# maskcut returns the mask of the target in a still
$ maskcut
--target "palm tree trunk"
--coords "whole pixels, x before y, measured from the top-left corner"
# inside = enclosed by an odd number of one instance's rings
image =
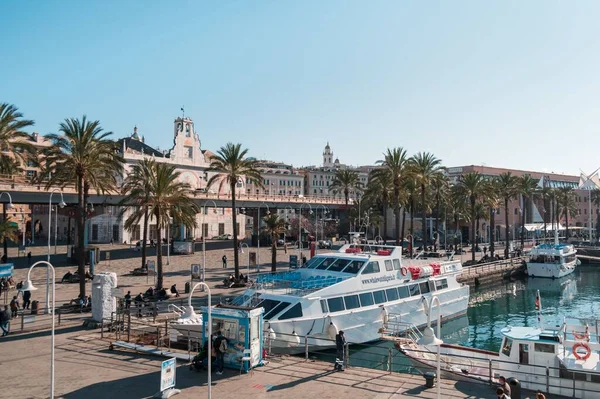
[[[388,208],[387,210],[388,205],[386,200],[384,200],[383,203],[383,223],[384,231],[382,235],[380,234],[382,237],[384,241],[384,245],[386,243],[387,233],[387,220]]]
[[[405,231],[406,213],[406,208],[404,207],[402,207],[402,220],[400,236],[400,244],[402,247],[404,242],[405,236]]]
[[[271,262],[271,272],[274,273],[276,272],[277,256],[277,249],[276,245],[277,243],[277,239],[276,235],[272,235],[271,240],[272,238],[272,245],[271,252],[272,250],[271,257],[272,257]]]
[[[414,199],[411,195],[410,202],[410,218],[411,216],[410,225],[410,233],[412,237],[414,233]]]
[[[401,234],[400,229],[400,207],[398,202],[397,201],[395,208],[395,236],[396,246],[402,245],[400,243],[400,238]]]
[[[236,205],[235,188],[236,182],[232,182],[230,185],[230,189],[232,197],[232,212],[233,234],[233,238],[234,260],[234,271],[235,281],[239,280],[239,261],[237,227],[237,212]]]
[[[508,213],[509,215],[508,208],[508,199],[506,196],[504,199],[505,218],[506,232],[505,253],[505,259],[508,259],[510,247],[509,246],[509,220]]]
[[[569,213],[567,208],[565,208],[565,219],[566,237],[567,241],[569,237],[569,228],[568,217],[568,213]]]
[[[163,289],[163,274],[162,251],[162,241],[161,227],[160,229],[161,223],[160,216],[157,211],[155,214],[156,219],[157,243],[157,271],[156,289],[157,291]]]
[[[435,230],[436,234],[434,242],[434,252],[437,251],[437,242],[439,239],[439,213],[440,207],[439,194],[437,194],[436,197],[436,208],[435,212],[436,216],[435,225]]]
[[[525,231],[526,211],[526,197],[522,195],[522,213],[521,217],[522,217],[520,237],[521,244],[521,248],[524,248]]]
[[[495,245],[495,213],[494,209],[490,209],[490,241],[489,245],[490,255],[492,257],[494,257]]]
[[[142,248],[142,261],[141,259],[142,264],[142,268],[144,268],[146,264],[147,251],[148,229],[148,219],[149,217],[148,212],[148,208],[149,207],[145,206],[144,218],[143,227]]]
[[[475,259],[475,239],[476,209],[476,203],[475,198],[471,198],[471,240],[472,260],[474,263]]]
[[[426,208],[425,199],[425,185],[421,184],[421,197],[422,213],[423,211],[422,218],[422,231],[423,249],[425,250],[427,246],[428,241],[427,232]]]
[[[77,185],[78,193],[78,210],[77,227],[78,233],[77,254],[78,270],[80,290],[80,297],[84,298],[86,289],[85,282],[85,224],[86,220],[84,186],[84,181],[83,176],[79,176]]]

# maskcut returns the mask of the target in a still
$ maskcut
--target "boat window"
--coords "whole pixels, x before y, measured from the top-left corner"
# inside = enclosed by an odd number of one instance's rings
[[[370,261],[364,269],[362,273],[363,274],[365,274],[378,273],[380,270],[378,261]]]
[[[359,294],[361,306],[366,307],[366,306],[370,306],[374,304],[373,294],[370,292],[366,293]]]
[[[358,300],[358,295],[352,295],[348,296],[344,297],[345,306],[347,310],[358,308],[360,307],[359,298]]]
[[[421,294],[424,294],[430,292],[429,286],[428,282],[421,282],[420,285]]]
[[[340,296],[336,298],[331,298],[327,300],[330,312],[337,312],[345,310],[343,300]]]
[[[505,342],[502,348],[502,354],[507,355],[505,356],[510,356],[512,345],[512,339],[506,338],[505,337]]]
[[[406,298],[410,296],[409,291],[407,286],[400,286],[402,287],[398,287],[398,290],[400,298]]]
[[[414,284],[409,286],[410,295],[412,296],[416,296],[420,294],[419,285],[420,284]]]
[[[351,261],[352,260],[339,258],[326,270],[331,271],[333,271],[338,272],[344,269]]]
[[[394,270],[400,270],[401,268],[401,264],[399,259],[393,259],[393,262]]]
[[[529,344],[527,343],[525,344],[519,344],[519,363],[522,364],[529,364]]]
[[[303,316],[302,307],[300,303],[298,303],[295,305],[278,318],[278,320],[284,320],[294,318],[299,318]]]
[[[388,300],[389,301],[394,301],[398,299],[399,297],[398,292],[396,288],[390,288],[392,289],[387,289],[386,292]]]
[[[363,260],[352,260],[346,267],[342,272],[346,273],[357,274],[360,270],[364,264],[366,262]]]
[[[320,300],[321,308],[323,313],[327,313],[329,312],[326,300]]]
[[[436,288],[437,290],[441,290],[447,288],[448,288],[447,280],[445,279],[441,279],[443,280],[437,280],[436,283]]]
[[[338,258],[325,258],[325,259],[320,265],[315,268],[317,269],[324,270],[326,269],[334,263]]]
[[[320,265],[320,263],[326,258],[322,257],[314,257],[307,261],[307,262],[305,265],[306,268],[310,268],[313,269]]]
[[[269,312],[281,302],[279,301],[268,299],[263,299],[256,307],[256,308],[260,308],[260,307],[264,308],[264,314],[266,314]]]
[[[390,260],[386,260],[384,261],[385,263],[385,267],[386,271],[392,271],[393,269],[392,261]]]
[[[386,296],[384,291],[382,290],[378,291],[373,292],[374,299],[376,304],[385,303],[386,301]]]
[[[272,310],[267,313],[265,313],[264,320],[268,320],[274,317],[291,304],[288,302],[281,302],[279,305],[275,306]]]
[[[534,347],[535,352],[548,353],[554,354],[555,352],[555,345],[552,344],[536,343],[535,342]]]
[[[429,285],[429,291],[433,292],[434,291],[436,290],[435,286],[435,282],[430,280],[428,283]]]

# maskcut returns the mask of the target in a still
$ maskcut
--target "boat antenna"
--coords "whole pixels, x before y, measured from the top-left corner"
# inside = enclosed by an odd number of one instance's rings
[[[539,325],[541,330],[544,330],[544,326],[542,318],[542,307],[540,293],[538,289],[536,292],[535,306],[537,313]]]

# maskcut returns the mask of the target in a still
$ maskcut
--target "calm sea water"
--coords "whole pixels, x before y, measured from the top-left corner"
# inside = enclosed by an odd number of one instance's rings
[[[600,310],[600,265],[582,265],[571,275],[558,280],[534,278],[512,281],[504,281],[498,284],[481,286],[471,290],[471,299],[467,315],[447,322],[442,325],[442,337],[445,342],[459,344],[481,349],[497,351],[502,341],[501,329],[507,326],[538,326],[537,313],[535,309],[535,296],[538,289],[541,296],[543,321],[547,327],[561,324],[564,317],[595,318]],[[350,349],[351,365],[383,369],[387,368],[387,357],[391,353],[393,357],[392,368],[398,371],[412,371],[409,361],[395,350],[391,342],[380,342],[366,346],[355,346]],[[325,360],[332,356],[330,352],[317,356]]]

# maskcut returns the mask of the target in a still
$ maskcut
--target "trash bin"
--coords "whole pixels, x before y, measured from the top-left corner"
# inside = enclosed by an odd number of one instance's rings
[[[514,378],[515,377],[511,377],[507,379],[507,383],[509,384],[511,389],[511,393],[510,395],[511,399],[521,399],[521,385],[518,379]]]
[[[38,314],[39,306],[39,301],[35,300],[31,302],[31,314]]]
[[[189,294],[190,292],[190,282],[186,282],[185,284],[185,288],[184,290],[185,294]]]
[[[435,387],[434,386],[435,384],[436,374],[435,372],[426,372],[422,374],[426,381],[426,387],[429,388]]]

